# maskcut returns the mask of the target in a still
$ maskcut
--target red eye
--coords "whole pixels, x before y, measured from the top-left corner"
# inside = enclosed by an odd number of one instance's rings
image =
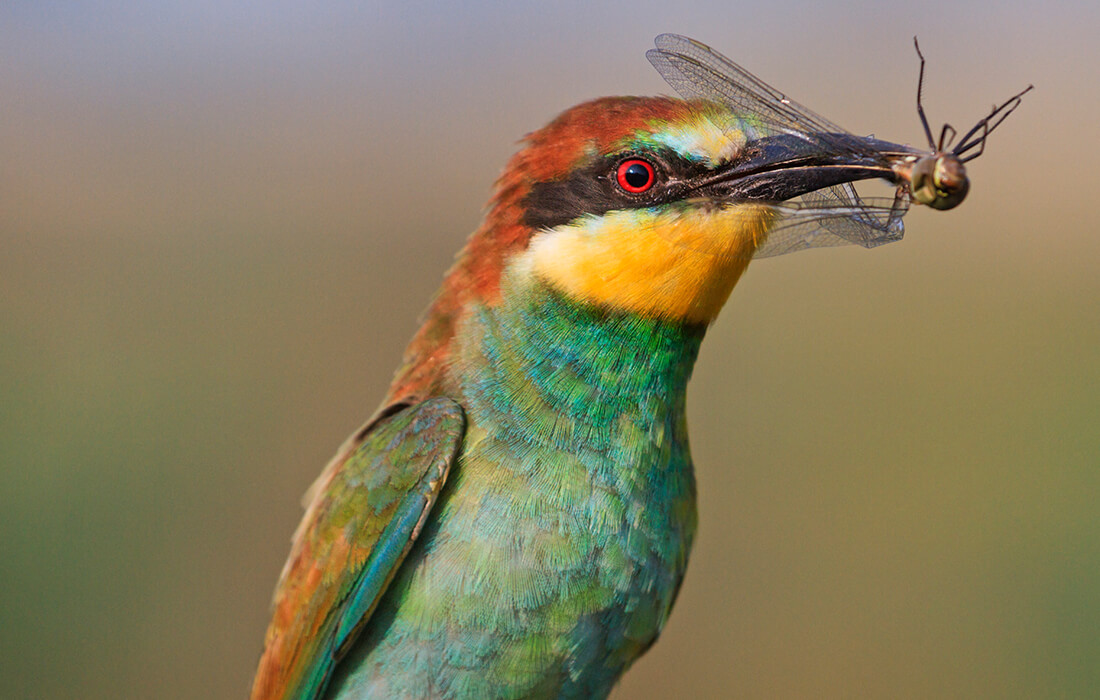
[[[630,193],[640,193],[649,190],[655,182],[656,177],[653,165],[641,159],[630,159],[621,163],[617,169],[617,182],[622,189]]]

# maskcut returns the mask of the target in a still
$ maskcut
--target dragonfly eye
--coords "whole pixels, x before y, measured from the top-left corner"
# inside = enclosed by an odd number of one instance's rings
[[[642,193],[650,189],[656,181],[656,175],[654,167],[648,162],[641,159],[634,158],[623,161],[618,167],[616,173],[616,179],[619,186],[625,191],[632,194]]]
[[[950,157],[941,157],[936,160],[936,165],[933,171],[933,179],[937,188],[950,192],[966,185],[967,181],[965,167],[959,159]]]
[[[913,167],[911,177],[911,192],[914,200],[936,209],[945,210],[953,208],[962,202],[968,193],[969,182],[964,165],[960,159],[950,154],[943,154],[936,156],[929,156],[918,161]]]

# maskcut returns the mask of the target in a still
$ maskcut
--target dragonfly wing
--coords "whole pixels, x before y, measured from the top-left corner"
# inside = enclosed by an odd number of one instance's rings
[[[766,240],[753,255],[757,258],[770,257],[812,248],[855,244],[868,248],[899,240],[904,236],[903,216],[907,212],[910,200],[907,188],[899,188],[893,200],[874,199],[862,200],[850,182],[812,192],[777,207],[781,215],[770,231]]]
[[[729,59],[697,41],[676,34],[660,34],[655,41],[656,47],[647,52],[647,57],[666,81],[685,98],[707,100],[726,105],[735,115],[750,141],[757,138],[782,134],[797,137],[806,155],[821,154],[833,155],[848,154],[874,159],[879,153],[870,140],[855,137],[841,127],[788,97]],[[807,194],[778,207],[784,215],[770,232],[767,242],[756,252],[755,257],[775,256],[808,248],[842,245],[853,243],[869,247],[901,239],[904,230],[901,219],[909,205],[908,192],[900,188],[893,201],[863,200],[849,182]]]
[[[832,152],[853,152],[853,143],[847,139],[832,138],[831,134],[851,136],[846,130],[786,96],[734,62],[699,42],[674,34],[661,34],[655,40],[656,48],[647,51],[647,57],[666,81],[685,98],[710,100],[724,104],[751,124],[756,124],[764,134],[788,134],[802,138],[809,145],[826,147]]]

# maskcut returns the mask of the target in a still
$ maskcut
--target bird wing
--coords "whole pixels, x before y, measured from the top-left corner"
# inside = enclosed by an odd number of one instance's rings
[[[316,698],[322,695],[334,667],[362,629],[419,534],[457,456],[465,430],[465,415],[460,405],[447,398],[435,398],[408,407],[394,407],[358,435],[355,443],[326,470],[295,537],[293,547],[275,594],[273,619],[265,636],[265,647],[253,686],[251,699]]]

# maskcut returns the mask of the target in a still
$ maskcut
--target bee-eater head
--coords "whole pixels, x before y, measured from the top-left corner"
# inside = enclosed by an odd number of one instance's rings
[[[686,323],[707,324],[717,315],[778,214],[773,204],[850,178],[835,179],[828,171],[785,169],[790,153],[780,139],[760,140],[749,120],[718,104],[661,97],[616,97],[599,99],[570,108],[545,127],[528,135],[499,178],[484,222],[473,235],[448,276],[406,358],[406,366],[395,385],[395,395],[413,392],[431,382],[437,365],[443,361],[458,322],[472,301],[491,306],[501,301],[506,280],[538,281],[581,301],[604,308]]]
[[[570,295],[605,307],[693,323],[713,321],[759,245],[763,243],[776,214],[773,203],[836,183],[767,166],[784,160],[775,148],[761,149],[750,136],[751,123],[716,103],[659,97],[602,98],[573,107],[540,130],[526,136],[524,147],[512,158],[498,182],[485,223],[472,238],[458,265],[456,282],[491,301],[505,269],[517,268]]]
[[[724,188],[714,184],[715,177],[745,154],[746,136],[728,110],[712,103],[653,98],[602,99],[575,107],[529,138],[529,145],[511,164],[530,177],[530,187],[521,200],[522,222],[533,230],[526,249],[513,263],[570,295],[612,308],[682,321],[706,323],[714,319],[755,250],[765,237],[774,212],[767,204],[731,200]]]

